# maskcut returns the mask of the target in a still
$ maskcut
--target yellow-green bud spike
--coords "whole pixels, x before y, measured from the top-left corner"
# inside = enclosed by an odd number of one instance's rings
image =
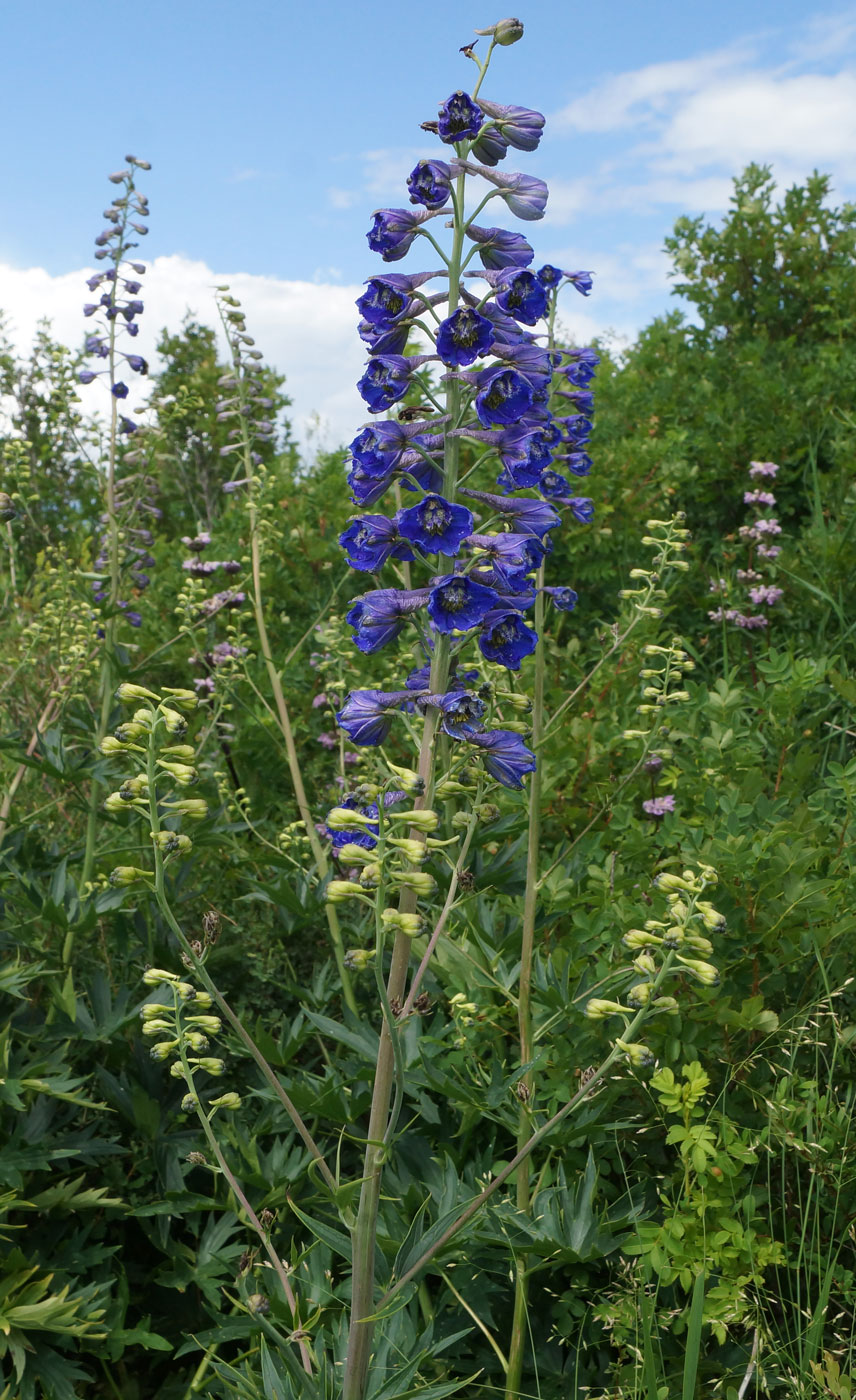
[[[170,697],[172,704],[181,709],[192,711],[198,706],[198,697],[195,691],[184,688],[163,687],[164,694]]]
[[[144,972],[142,978],[144,985],[151,987],[159,986],[165,983],[177,983],[180,979],[176,974],[166,970],[158,968],[147,968]]]
[[[119,700],[125,703],[133,703],[140,700],[148,700],[156,704],[160,704],[160,696],[146,688],[124,681],[118,688],[116,693]]]
[[[341,862],[347,864],[366,864],[373,863],[376,858],[376,852],[357,845],[353,843],[347,843],[337,849],[336,855]]]
[[[437,813],[429,808],[409,811],[390,811],[388,815],[391,820],[404,823],[418,830],[429,833],[437,829],[439,822],[439,817]]]
[[[329,883],[325,892],[325,897],[328,903],[340,903],[354,896],[363,894],[363,889],[359,883],[353,881],[333,879]]]

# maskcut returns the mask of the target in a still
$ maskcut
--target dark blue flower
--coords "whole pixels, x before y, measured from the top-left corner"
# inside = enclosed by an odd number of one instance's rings
[[[565,586],[544,587],[543,593],[550,596],[556,608],[561,611],[570,612],[574,610],[578,601],[578,595],[572,588]]]
[[[572,513],[578,522],[583,523],[588,523],[593,519],[595,512],[594,503],[590,498],[574,497],[567,502]]]
[[[94,371],[86,369],[81,369],[78,373],[78,379],[81,384],[89,384],[97,377]]]
[[[440,709],[442,713],[442,727],[445,732],[455,737],[463,737],[477,730],[486,710],[485,701],[475,694],[458,688],[442,695],[430,694],[421,698],[419,702],[420,708],[430,706]]]
[[[568,281],[572,283],[578,292],[585,296],[589,295],[592,289],[593,283],[592,279],[593,275],[590,271],[585,271],[567,272],[567,270],[564,275]]]
[[[490,124],[484,124],[471,147],[471,154],[475,160],[479,161],[488,166],[494,166],[505,157],[510,143],[498,128]]]
[[[536,769],[535,755],[525,746],[520,735],[512,731],[496,730],[466,735],[466,742],[477,748],[481,752],[485,766],[492,777],[502,785],[511,788],[522,788],[522,776]]]
[[[579,388],[572,390],[562,390],[558,391],[561,397],[571,399],[574,407],[587,417],[593,416],[595,406],[594,393],[590,390]]]
[[[134,354],[127,354],[125,357],[130,368],[145,376],[148,372],[148,363],[144,357]]]
[[[580,349],[567,352],[571,357],[571,361],[564,370],[564,375],[568,382],[577,387],[586,388],[593,378],[597,367],[600,362],[600,357],[594,349],[590,347]]]
[[[495,512],[512,520],[516,530],[541,537],[561,523],[561,518],[552,507],[543,501],[526,498],[506,497],[468,488],[461,488],[461,493],[486,504]]]
[[[522,234],[497,228],[483,228],[470,223],[466,230],[467,237],[478,244],[478,251],[481,262],[486,268],[498,270],[509,267],[527,267],[535,257],[532,247]]]
[[[435,627],[441,634],[459,630],[463,631],[477,626],[486,615],[500,600],[496,590],[474,582],[470,578],[460,575],[450,575],[438,580],[430,592],[428,612]]]
[[[339,543],[347,554],[349,564],[357,570],[376,572],[391,557],[411,561],[414,557],[411,550],[401,544],[395,523],[382,514],[373,514],[356,518],[339,537]]]
[[[512,369],[486,371],[486,377],[480,377],[480,387],[475,400],[476,414],[484,427],[513,424],[519,421],[533,404],[534,396],[532,386],[524,376]]]
[[[496,129],[507,143],[517,149],[531,152],[537,148],[545,125],[545,119],[542,113],[524,107],[495,103],[479,98],[478,104],[484,114],[492,120]]]
[[[127,385],[120,381],[121,382],[114,383],[111,391],[114,397],[118,399],[123,399],[127,397],[129,392]]]
[[[356,304],[362,316],[371,326],[387,330],[410,309],[411,298],[409,294],[409,288],[406,289],[395,283],[407,281],[404,277],[398,278],[394,273],[370,279],[367,284],[368,290],[357,299]]]
[[[342,708],[336,715],[337,723],[348,735],[352,742],[359,746],[374,746],[384,742],[392,725],[394,711],[413,701],[411,691],[386,692],[375,690],[357,690],[349,693]]]
[[[346,617],[347,622],[355,628],[353,639],[358,648],[365,654],[371,654],[379,650],[397,637],[410,617],[428,602],[430,589],[408,590],[383,589],[370,592],[355,600]]]
[[[467,308],[460,308],[442,322],[438,330],[436,344],[439,357],[447,366],[458,367],[472,364],[477,357],[486,353],[490,349],[495,337],[494,329],[488,319],[474,310]]]
[[[485,658],[498,663],[510,670],[518,670],[523,658],[535,651],[538,639],[537,634],[525,624],[517,611],[509,609],[497,609],[488,614],[482,624],[478,645]]]
[[[552,265],[548,264],[538,270],[537,275],[539,281],[544,288],[551,290],[559,285],[562,280],[564,275],[560,269]]]
[[[548,498],[560,499],[569,497],[571,489],[570,483],[562,474],[548,467],[541,474],[538,484],[539,490]]]
[[[517,320],[533,326],[547,312],[547,292],[532,272],[524,268],[509,268],[493,273],[490,279],[496,293],[495,300],[502,309]]]
[[[465,92],[458,90],[442,103],[439,108],[438,131],[441,140],[447,144],[453,144],[463,140],[469,140],[476,137],[483,122],[483,117],[479,108]]]
[[[438,160],[420,160],[407,178],[407,187],[410,193],[410,201],[414,204],[420,204],[430,209],[438,209],[444,205],[449,195],[451,180],[450,166],[446,163]]]
[[[574,414],[557,419],[562,427],[569,442],[579,446],[585,444],[593,431],[592,423],[585,414]]]
[[[592,460],[586,452],[580,451],[567,453],[561,460],[566,467],[574,474],[580,477],[584,477],[590,474],[592,464]]]
[[[407,393],[410,387],[413,364],[413,358],[399,355],[387,355],[370,358],[362,377],[356,386],[371,412],[378,413],[387,410]]]
[[[433,211],[398,209],[384,209],[374,212],[372,225],[367,235],[367,240],[372,251],[380,253],[385,261],[397,261],[405,256],[424,221],[433,216]]]
[[[418,505],[398,511],[397,522],[399,534],[426,553],[455,557],[460,551],[462,542],[473,532],[473,517],[471,511],[463,506],[452,504],[439,495],[429,494]]]

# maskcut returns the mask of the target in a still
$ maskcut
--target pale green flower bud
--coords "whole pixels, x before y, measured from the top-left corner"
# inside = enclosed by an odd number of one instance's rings
[[[390,811],[389,816],[391,820],[404,823],[426,833],[434,832],[439,824],[439,817],[437,813],[429,808],[424,810],[398,811]]]
[[[662,872],[654,879],[654,885],[665,893],[680,891],[692,890],[692,884],[687,881],[684,877],[668,872]]]
[[[193,1094],[188,1094],[181,1100],[181,1110],[185,1112],[190,1112],[195,1110],[198,1104],[198,1099]]]
[[[389,770],[403,790],[415,796],[421,796],[425,790],[424,780],[412,769],[401,767],[388,763]]]
[[[187,721],[184,716],[174,709],[163,707],[161,710],[161,716],[166,732],[179,738],[183,737],[187,730]]]
[[[185,1040],[190,1049],[197,1053],[205,1051],[209,1046],[209,1040],[201,1031],[185,1031]]]
[[[165,830],[157,833],[152,833],[154,840],[162,852],[167,855],[178,854],[187,854],[192,848],[192,841],[187,835]]]
[[[347,830],[359,827],[372,830],[376,828],[377,822],[359,811],[338,807],[330,810],[327,815],[326,824],[330,830]]]
[[[179,980],[177,974],[158,968],[149,968],[144,971],[142,978],[144,985],[151,987],[158,986],[164,983],[177,983]]]
[[[385,909],[381,915],[382,921],[387,928],[398,930],[410,937],[418,936],[423,930],[426,923],[421,916],[415,913],[407,913],[394,909]]]
[[[499,807],[493,803],[482,803],[477,806],[475,810],[476,815],[480,824],[485,825],[492,823],[499,819],[501,812]]]
[[[700,953],[708,955],[713,952],[713,943],[708,939],[696,933],[692,932],[687,935],[685,941],[685,945]]]
[[[143,1006],[140,1011],[140,1017],[145,1022],[149,1022],[161,1019],[164,1015],[168,1014],[169,1008],[159,1003],[150,1003]]]
[[[663,936],[663,946],[667,949],[676,949],[683,945],[686,937],[685,929],[679,925],[674,925],[667,928]]]
[[[198,703],[198,698],[194,690],[180,688],[164,687],[164,693],[170,697],[173,704],[179,708],[191,711],[197,707]]]
[[[210,1035],[217,1034],[222,1028],[222,1023],[219,1017],[211,1015],[199,1015],[195,1014],[186,1017],[186,1024],[194,1026]]]
[[[225,1072],[225,1064],[223,1060],[218,1058],[205,1057],[191,1061],[193,1065],[203,1070],[213,1076],[218,1076]]]
[[[189,762],[195,758],[195,750],[190,744],[178,744],[165,747],[161,750],[162,755],[168,755],[172,758],[183,761]]]
[[[634,1007],[641,1007],[647,1005],[651,996],[651,984],[647,982],[642,983],[638,983],[631,987],[627,993],[627,1000],[630,1005]]]
[[[378,863],[365,864],[360,874],[358,883],[361,888],[365,890],[373,890],[378,888],[381,882],[382,876],[382,866]]]
[[[182,1000],[185,1001],[194,996],[195,992],[193,985],[187,982],[179,982],[176,988]]]
[[[677,1000],[671,996],[659,996],[651,1004],[653,1008],[670,1013],[677,1013],[679,1009]]]
[[[585,1016],[590,1019],[602,1019],[613,1014],[626,1014],[626,1008],[617,1002],[596,998],[588,1000],[585,1009]]]
[[[516,692],[498,691],[497,695],[504,703],[508,704],[517,711],[522,714],[530,713],[532,709],[532,702],[528,696]]]
[[[388,845],[400,852],[410,861],[416,864],[426,860],[428,853],[425,843],[415,838],[389,838]]]
[[[626,1054],[632,1066],[636,1068],[646,1067],[654,1062],[654,1056],[646,1045],[639,1043],[629,1043],[617,1038],[615,1045]]]
[[[660,945],[662,941],[658,936],[640,929],[631,929],[626,932],[622,940],[629,949],[643,949]]]
[[[700,960],[692,959],[678,955],[677,960],[690,974],[694,976],[704,985],[711,987],[717,986],[720,981],[718,971],[714,965]]]
[[[697,901],[696,908],[701,915],[706,928],[711,932],[722,932],[726,927],[726,919],[709,901]]]
[[[155,693],[140,686],[124,681],[118,688],[116,693],[119,700],[126,703],[131,703],[141,700],[149,700],[156,704],[160,703],[160,697]]]
[[[330,881],[326,889],[325,896],[327,902],[333,904],[343,902],[349,898],[364,893],[359,883],[351,881],[334,879]]]
[[[374,862],[376,853],[353,843],[347,843],[336,850],[340,861],[347,864],[365,864]]]
[[[170,1067],[169,1074],[173,1077],[179,1079],[186,1079],[184,1068],[181,1061],[177,1059]]]
[[[649,730],[644,731],[639,729],[628,729],[623,731],[621,737],[626,740],[632,740],[639,739],[643,740],[647,738],[651,731]]]
[[[134,722],[126,722],[118,726],[114,731],[114,736],[117,742],[123,746],[132,744],[135,739],[145,736],[147,733],[147,727],[141,724]]]
[[[374,949],[349,949],[344,955],[344,966],[351,970],[360,971],[366,970],[374,956]]]
[[[153,717],[152,711],[145,709],[138,709],[133,716],[133,724],[140,727],[141,732],[147,733],[151,730]]]
[[[150,1058],[157,1062],[161,1062],[170,1056],[178,1045],[178,1040],[175,1039],[152,1046],[150,1053]]]
[[[165,1019],[161,1016],[156,1015],[155,1017],[145,1017],[141,1032],[144,1036],[157,1036],[165,1032],[170,1033],[174,1031],[174,1023]]]
[[[208,814],[208,805],[203,799],[193,798],[184,798],[168,804],[171,813],[183,814],[193,819],[204,819]]]
[[[465,785],[455,780],[448,779],[440,782],[435,789],[435,797],[439,800],[444,801],[450,797],[458,795],[469,794],[476,790],[472,784]]]
[[[116,738],[108,735],[103,738],[99,746],[102,754],[109,757],[115,756],[119,754],[125,754],[128,750],[128,745],[121,742]]]
[[[196,769],[184,764],[158,758],[157,765],[170,775],[180,786],[192,786],[198,781],[198,773]]]
[[[390,876],[390,881],[399,887],[413,890],[421,897],[430,896],[436,889],[436,881],[430,873],[419,871],[404,871],[400,872],[393,872]]]
[[[234,1092],[227,1092],[218,1098],[211,1101],[210,1106],[213,1108],[221,1108],[227,1110],[236,1110],[240,1108],[242,1101],[239,1095]]]
[[[114,813],[128,810],[128,800],[122,796],[121,792],[115,791],[108,795],[103,804],[105,810],[109,812]]]
[[[656,974],[657,966],[655,961],[649,952],[641,952],[633,961],[633,965],[639,973],[652,976]]]
[[[502,46],[508,46],[518,41],[523,36],[524,30],[523,22],[516,18],[508,18],[500,21],[486,29],[475,29],[475,33],[480,36],[491,36],[495,43]]]
[[[207,991],[200,990],[196,990],[193,995],[194,1004],[205,1011],[212,1006],[212,998]]]
[[[129,886],[140,881],[147,881],[150,877],[150,872],[131,866],[116,866],[108,877],[111,885],[118,887]]]

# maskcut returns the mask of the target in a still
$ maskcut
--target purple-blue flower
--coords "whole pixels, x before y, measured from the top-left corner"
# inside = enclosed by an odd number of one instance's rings
[[[368,361],[364,374],[358,382],[357,388],[372,413],[383,412],[406,394],[410,386],[415,357],[408,357],[401,355],[375,356]]]
[[[483,121],[482,112],[467,93],[458,90],[439,106],[438,133],[443,143],[452,144],[474,138],[478,133]]]
[[[525,268],[508,268],[490,274],[485,273],[495,290],[495,298],[497,305],[516,320],[532,326],[546,314],[548,300],[546,291],[533,273]]]
[[[495,336],[494,330],[489,320],[474,310],[465,307],[458,309],[442,322],[438,330],[436,344],[439,357],[447,366],[458,367],[472,364],[476,358],[486,353],[492,346]]]
[[[436,494],[429,494],[415,506],[398,511],[397,525],[400,536],[429,554],[439,554],[452,557],[459,553],[463,541],[473,532],[473,517],[471,511],[464,506],[453,504]]]
[[[478,252],[481,262],[486,268],[497,270],[508,267],[527,267],[534,259],[534,252],[530,244],[522,234],[497,228],[483,228],[470,223],[466,230],[467,237],[478,244]]]
[[[430,595],[430,589],[404,590],[382,589],[370,592],[352,601],[352,605],[346,617],[347,622],[355,628],[353,639],[359,650],[366,654],[371,654],[379,650],[397,637],[411,616],[427,603]]]
[[[450,166],[445,162],[437,160],[420,160],[407,178],[407,187],[409,191],[411,204],[420,204],[429,209],[438,209],[444,205],[449,195],[451,180]]]
[[[530,533],[540,537],[561,523],[561,518],[553,508],[543,501],[526,498],[506,497],[469,488],[461,487],[462,494],[486,504],[495,512],[512,520],[516,529],[523,533]]]
[[[535,755],[525,746],[520,735],[512,731],[497,730],[466,735],[466,742],[479,749],[488,772],[501,785],[511,788],[522,788],[522,776],[536,769]]]
[[[342,708],[336,714],[337,723],[348,735],[352,742],[359,746],[374,746],[384,742],[392,725],[394,711],[406,704],[412,704],[413,697],[411,691],[386,692],[375,690],[357,690],[349,693]]]
[[[478,104],[484,114],[492,120],[497,130],[508,144],[520,150],[531,151],[537,149],[545,124],[545,118],[541,113],[524,107],[495,103],[479,98]]]
[[[383,209],[374,212],[372,225],[367,235],[367,240],[371,250],[380,253],[385,261],[397,261],[404,257],[409,250],[423,222],[434,215],[431,210]]]
[[[382,514],[372,514],[356,518],[339,537],[339,542],[346,553],[350,566],[360,571],[376,572],[391,557],[409,561],[414,558],[412,551],[401,544],[395,523]]]
[[[470,629],[478,625],[491,609],[500,602],[499,594],[493,589],[474,582],[465,575],[450,575],[438,580],[430,592],[428,612],[435,627],[441,633]]]
[[[478,730],[486,708],[484,700],[474,693],[464,690],[459,687],[443,695],[429,694],[421,697],[418,703],[420,708],[433,707],[440,709],[442,713],[442,727],[445,732],[455,737],[461,737]]]
[[[456,176],[461,170],[469,174],[480,174],[496,187],[497,192],[505,201],[510,211],[520,218],[527,221],[543,218],[548,198],[548,187],[544,181],[520,172],[505,174],[462,160],[454,160],[452,164],[452,173]]]
[[[542,591],[551,598],[555,607],[561,611],[570,612],[574,610],[578,601],[578,595],[572,588],[565,586],[547,586]]]
[[[483,426],[488,427],[513,424],[519,421],[532,406],[534,399],[533,387],[523,375],[512,369],[487,371],[475,400],[476,413]]]
[[[511,670],[518,670],[523,658],[535,651],[538,639],[537,634],[524,623],[519,613],[511,609],[498,609],[488,614],[483,621],[478,643],[479,648],[486,659],[500,664]]]
[[[573,515],[577,521],[584,524],[588,523],[593,519],[595,512],[594,503],[590,498],[576,497],[572,497],[567,502]]]

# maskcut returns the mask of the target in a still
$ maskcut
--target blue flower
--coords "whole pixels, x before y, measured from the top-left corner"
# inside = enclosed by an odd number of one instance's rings
[[[461,493],[486,504],[494,511],[511,519],[516,529],[523,533],[533,534],[541,537],[561,523],[561,518],[554,509],[545,502],[526,498],[506,497],[462,487]]]
[[[562,459],[565,466],[574,474],[580,477],[589,476],[592,464],[592,460],[586,452],[580,451],[567,453]]]
[[[357,299],[356,304],[362,316],[372,326],[387,330],[410,309],[411,300],[408,289],[395,284],[405,282],[409,279],[390,274],[370,279],[367,284],[368,290]]]
[[[539,489],[545,497],[561,499],[568,497],[571,489],[569,481],[561,474],[549,468],[542,471],[538,484]]]
[[[438,209],[444,205],[449,195],[451,180],[450,166],[446,163],[438,160],[420,160],[407,178],[407,187],[410,193],[410,201],[414,204],[420,204],[430,209]]]
[[[592,423],[585,414],[575,414],[559,418],[558,421],[563,428],[568,440],[576,445],[582,445],[586,443],[592,432]]]
[[[549,192],[545,182],[535,177],[518,172],[502,174],[485,167],[462,160],[454,160],[451,165],[453,176],[463,171],[468,174],[480,174],[496,187],[497,192],[505,201],[510,211],[520,218],[527,221],[541,219],[544,214]]]
[[[506,312],[517,320],[533,326],[546,313],[548,300],[546,291],[532,272],[527,269],[509,268],[492,273],[489,278],[496,293],[496,303]]]
[[[97,376],[95,371],[85,369],[81,369],[78,373],[77,377],[81,384],[88,384],[94,381]]]
[[[456,556],[460,551],[462,542],[473,532],[473,517],[471,511],[463,506],[452,504],[439,495],[429,494],[418,505],[398,511],[397,522],[399,534],[426,553]]]
[[[386,692],[375,690],[357,690],[349,693],[342,708],[336,715],[337,723],[348,735],[352,742],[359,746],[374,746],[384,742],[392,725],[394,711],[412,702],[413,697],[410,691]]]
[[[466,308],[459,308],[439,326],[436,342],[438,355],[445,364],[454,367],[466,366],[473,363],[476,358],[486,353],[490,349],[495,337],[494,329],[488,319],[474,310]]]
[[[595,512],[594,503],[590,498],[574,497],[567,502],[572,513],[578,522],[583,523],[588,523],[593,519]]]
[[[571,399],[573,406],[587,417],[591,417],[594,412],[594,393],[590,390],[578,388],[573,390],[559,390],[560,397]]]
[[[466,230],[467,237],[478,244],[478,252],[481,262],[486,268],[499,270],[508,267],[527,267],[535,257],[532,247],[522,234],[497,228],[483,228],[470,223]]]
[[[510,670],[518,670],[523,658],[536,650],[538,635],[524,623],[517,611],[499,609],[489,613],[483,622],[478,646],[485,658],[498,663]]]
[[[349,564],[357,570],[376,572],[391,557],[411,561],[414,557],[411,550],[401,544],[395,523],[382,514],[373,514],[356,518],[339,537],[339,543],[347,554]]]
[[[370,592],[355,600],[346,616],[347,622],[355,628],[353,639],[359,650],[366,654],[371,654],[379,650],[399,635],[410,617],[428,602],[430,589],[412,590],[382,589]]]
[[[127,384],[126,386],[122,381],[113,384],[112,391],[113,396],[118,399],[123,399],[127,397],[129,392]]]
[[[459,630],[463,631],[477,626],[487,614],[500,600],[498,593],[493,589],[474,582],[468,576],[450,575],[438,580],[430,592],[428,612],[435,627],[441,634]]]
[[[128,364],[131,369],[143,375],[148,374],[148,363],[144,357],[134,354],[126,354],[125,357]]]
[[[572,588],[565,586],[553,586],[542,589],[543,593],[550,596],[556,608],[561,611],[570,612],[574,610],[578,601],[578,595]]]
[[[536,769],[535,755],[525,746],[520,735],[512,731],[496,730],[467,735],[466,742],[478,748],[482,755],[486,767],[491,776],[502,785],[511,788],[522,788],[522,776]]]
[[[480,387],[475,400],[476,413],[483,426],[508,425],[518,422],[532,406],[535,397],[530,382],[514,369],[487,370],[485,379],[480,377]]]
[[[433,211],[397,209],[384,209],[374,212],[372,225],[367,235],[367,240],[372,251],[380,253],[385,261],[397,261],[405,256],[424,221],[433,216]]]
[[[498,132],[509,145],[521,150],[532,151],[537,148],[545,125],[545,118],[541,113],[524,107],[495,103],[479,98],[478,104],[484,114],[492,119]]]
[[[413,364],[413,358],[400,355],[375,356],[369,360],[363,375],[356,386],[372,413],[384,412],[407,393],[410,387]]]
[[[564,275],[560,269],[552,265],[548,264],[538,270],[537,275],[538,279],[542,286],[548,289],[552,289],[558,286],[562,280]]]
[[[439,108],[438,131],[441,140],[447,144],[452,144],[465,140],[469,140],[477,136],[483,122],[482,113],[467,93],[458,90],[442,103]]]
[[[494,166],[505,157],[510,143],[498,128],[490,124],[484,124],[471,147],[471,155],[477,160],[488,166]]]
[[[430,706],[440,709],[442,713],[442,727],[445,732],[455,737],[464,737],[478,729],[486,709],[485,701],[477,695],[459,688],[442,695],[432,694],[422,697],[419,702],[420,708]]]

